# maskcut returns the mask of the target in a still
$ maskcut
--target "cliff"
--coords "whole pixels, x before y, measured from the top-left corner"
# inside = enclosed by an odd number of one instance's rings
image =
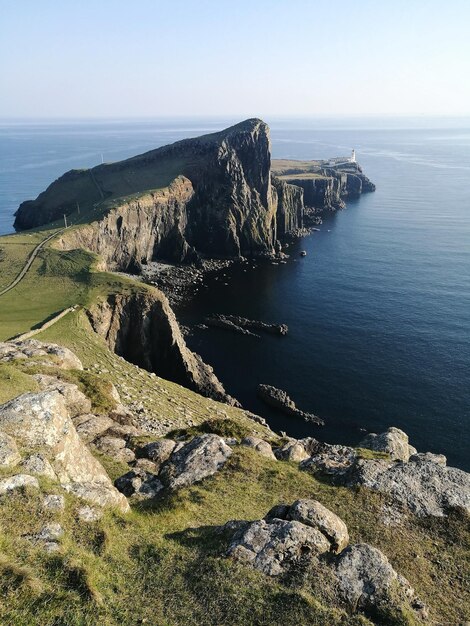
[[[117,294],[110,294],[106,300],[97,303],[90,307],[87,313],[94,331],[103,337],[112,351],[134,364],[167,379],[175,382],[208,397],[234,405],[235,401],[226,394],[222,385],[213,372],[212,368],[203,362],[201,358],[187,348],[174,314],[164,294],[154,289],[129,295]]]
[[[334,167],[326,167],[324,162],[283,161],[271,163],[269,128],[262,120],[250,119],[220,132],[178,142],[117,163],[103,164],[88,170],[74,170],[63,175],[33,201],[24,202],[16,212],[15,227],[20,230],[40,226],[68,215],[69,224],[76,225],[61,236],[58,244],[61,249],[85,248],[101,256],[104,268],[137,272],[143,264],[159,259],[189,263],[201,256],[216,258],[256,257],[274,255],[279,249],[278,239],[304,226],[304,205],[317,211],[343,208],[345,197],[351,197],[374,188],[357,164],[349,163]]]
[[[275,240],[276,206],[272,202],[270,167],[270,150],[269,129],[262,120],[251,119],[220,132],[179,142],[118,163],[100,165],[90,170],[68,172],[56,181],[34,201],[23,202],[16,213],[15,228],[22,229],[35,227],[69,215],[69,222],[85,221],[93,223],[83,235],[74,233],[63,237],[62,245],[69,248],[80,241],[92,250],[110,259],[111,265],[123,269],[161,256],[181,261],[194,257],[195,253],[216,257],[252,256],[272,253]],[[124,246],[125,250],[116,252],[116,248]],[[77,201],[80,206],[80,218],[77,211]],[[137,234],[134,229],[142,225]]]

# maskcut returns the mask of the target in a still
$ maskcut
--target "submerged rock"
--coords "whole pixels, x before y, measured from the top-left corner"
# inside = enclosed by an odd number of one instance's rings
[[[223,328],[229,330],[242,334],[257,336],[252,330],[260,331],[272,334],[283,336],[288,333],[288,326],[285,324],[271,324],[260,321],[247,319],[239,316],[218,314],[212,314],[204,319],[204,324],[208,326]]]

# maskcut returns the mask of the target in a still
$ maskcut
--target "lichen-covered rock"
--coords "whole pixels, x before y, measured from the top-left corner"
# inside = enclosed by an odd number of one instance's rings
[[[77,515],[80,521],[88,523],[92,523],[100,520],[103,515],[103,511],[89,506],[82,506],[77,511]]]
[[[445,455],[441,454],[437,454],[429,452],[423,453],[416,453],[411,455],[409,459],[410,462],[420,463],[423,462],[433,462],[445,467],[447,463],[447,459]]]
[[[349,536],[347,527],[343,520],[319,502],[314,500],[302,499],[293,503],[289,510],[288,515],[290,519],[298,521],[306,525],[319,529],[331,543],[331,551],[339,553],[349,544]]]
[[[127,497],[134,497],[137,499],[148,499],[153,498],[165,488],[157,475],[156,475],[137,467],[118,478],[115,482],[115,487]]]
[[[398,575],[384,554],[379,550],[367,544],[358,544],[349,547],[340,554],[336,566],[336,573],[341,593],[351,608],[355,610],[371,608],[383,605],[391,604],[413,598],[414,592],[407,580],[403,577]]]
[[[0,343],[0,362],[4,362],[21,359],[33,358],[47,365],[53,365],[65,369],[83,369],[82,363],[74,353],[67,348],[51,343],[46,343],[38,341],[34,339],[29,339],[21,341],[16,341]],[[47,359],[47,357],[52,357],[52,359]]]
[[[0,467],[5,467],[17,465],[21,459],[15,440],[10,436],[0,431]]]
[[[336,478],[340,478],[347,474],[356,463],[358,456],[356,450],[347,446],[328,444],[314,440],[308,442],[308,450],[311,456],[300,463],[300,469],[314,472],[318,472]]]
[[[168,489],[172,490],[190,485],[200,481],[212,475],[222,468],[232,453],[231,449],[222,438],[214,434],[206,434],[194,438],[180,449],[173,453],[170,458],[164,465],[160,473],[159,478]]]
[[[79,415],[91,413],[91,401],[78,389],[77,385],[62,381],[52,376],[40,374],[37,374],[32,377],[36,380],[40,389],[49,391],[56,390],[64,397],[65,403],[70,416],[73,418]]]
[[[79,418],[74,419],[74,425],[78,433],[84,442],[89,443],[107,431],[115,423],[112,419],[104,415],[99,415],[87,414],[79,416]]]
[[[255,450],[260,454],[265,457],[273,460],[277,460],[273,452],[271,445],[267,442],[257,437],[252,436],[248,436],[241,440],[241,445],[251,448]]]
[[[317,555],[329,551],[330,543],[319,530],[295,521],[288,521],[275,518],[271,520],[260,520],[250,523],[244,528],[236,533],[229,547],[227,555],[244,564],[249,565],[271,576],[276,576],[282,573],[295,563],[309,555]]]
[[[57,390],[34,393],[26,393],[0,406],[0,430],[14,437],[19,444],[37,449],[50,463],[58,479],[64,488],[94,503],[101,505],[113,505],[124,511],[129,509],[127,501],[114,487],[103,467],[92,455],[77,433],[68,412],[65,399]]]
[[[112,457],[116,460],[129,463],[135,459],[135,454],[130,448],[126,447],[126,440],[121,438],[106,435],[106,436],[101,437],[94,442],[94,446],[99,450],[105,454]]]
[[[289,441],[280,447],[275,449],[274,453],[277,459],[285,461],[301,462],[309,457],[309,455],[301,441],[300,441],[294,439]]]
[[[346,478],[345,483],[349,486],[355,486],[360,485],[376,491],[389,494],[395,502],[408,507],[411,511],[419,516],[443,516],[451,509],[458,509],[470,513],[470,474],[456,468],[446,467],[432,461],[423,460],[419,462],[403,463],[388,463],[382,460],[359,460],[354,469]]]
[[[364,440],[360,443],[360,447],[367,448],[375,451],[389,453],[391,460],[408,461],[411,453],[415,452],[415,449],[410,447],[409,443],[408,436],[405,432],[395,427],[390,427],[388,430],[380,434],[371,433],[364,438]]]
[[[26,487],[33,488],[39,488],[38,480],[34,477],[29,475],[23,474],[17,474],[6,478],[0,479],[0,496],[8,493],[12,491]]]
[[[169,439],[161,439],[154,442],[152,442],[140,447],[136,451],[136,457],[143,459],[147,459],[153,462],[157,470],[159,470],[163,463],[168,460],[175,448],[176,442]]]
[[[21,465],[23,470],[25,470],[27,473],[44,476],[53,480],[57,480],[57,476],[51,464],[43,454],[37,453],[29,456],[22,461]]]

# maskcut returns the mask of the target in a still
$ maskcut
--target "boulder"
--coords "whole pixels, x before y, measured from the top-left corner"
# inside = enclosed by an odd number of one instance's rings
[[[342,477],[347,474],[356,463],[358,456],[356,451],[351,447],[339,445],[332,445],[312,440],[309,444],[310,451],[311,456],[300,463],[300,469],[314,472],[318,472],[333,477]]]
[[[335,571],[338,580],[340,592],[352,610],[377,608],[381,605],[387,606],[413,599],[414,591],[404,577],[397,574],[385,555],[379,550],[367,544],[358,544],[349,547],[340,554],[337,561]]]
[[[267,442],[257,437],[252,436],[248,436],[241,441],[241,445],[252,448],[261,454],[261,455],[271,459],[276,460],[276,458],[273,452],[271,445]]]
[[[107,431],[115,422],[107,416],[87,414],[88,415],[82,415],[77,419],[74,420],[74,422],[77,432],[86,443],[90,443],[96,438]]]
[[[115,487],[127,497],[133,497],[136,499],[147,499],[154,498],[164,487],[156,474],[153,474],[139,468],[135,468],[115,480]]]
[[[331,544],[331,551],[338,553],[342,551],[349,543],[349,536],[346,524],[339,517],[316,500],[310,500],[302,499],[293,503],[288,512],[289,518],[317,529],[328,539]]]
[[[388,430],[380,434],[370,433],[358,446],[375,451],[389,453],[391,460],[407,461],[412,453],[417,451],[409,445],[408,436],[404,431],[391,426]]]
[[[162,466],[164,462],[168,460],[177,445],[175,441],[168,439],[162,439],[152,442],[140,447],[136,451],[136,457],[149,460],[153,462],[158,470]]]
[[[0,467],[7,467],[17,465],[21,459],[15,440],[7,434],[0,431]]]
[[[276,576],[285,572],[288,568],[308,555],[317,555],[329,551],[330,543],[320,531],[296,521],[288,521],[275,518],[271,520],[260,520],[249,523],[246,527],[236,533],[229,547],[227,555],[244,564],[249,565],[271,576]]]
[[[294,439],[286,443],[282,446],[274,450],[274,454],[278,460],[300,462],[308,458],[309,456],[303,444],[299,441]]]
[[[95,440],[94,444],[98,450],[118,461],[129,463],[135,459],[135,455],[133,451],[126,447],[126,440],[121,438],[106,435]]]
[[[442,466],[434,461],[422,460],[418,462],[404,463],[397,462],[392,464],[382,460],[359,460],[354,469],[347,477],[344,484],[351,486],[363,486],[376,491],[389,494],[394,501],[405,506],[418,516],[443,516],[451,509],[457,509],[470,513],[470,474],[456,468]]]
[[[219,435],[212,434],[204,434],[193,439],[171,455],[170,459],[164,464],[159,476],[164,485],[171,490],[190,485],[212,475],[222,468],[232,454],[232,450]]]
[[[35,488],[39,489],[39,485],[38,481],[35,477],[25,474],[17,474],[0,480],[0,496],[19,489],[26,487]]]
[[[62,486],[69,491],[96,504],[103,505],[113,505],[125,511],[129,508],[127,501],[114,487],[102,465],[94,458],[77,433],[67,410],[65,399],[57,390],[34,393],[26,393],[5,404],[0,406],[0,430],[15,437],[16,441],[26,446],[39,448],[40,452],[50,463]]]
[[[57,552],[60,548],[59,541],[64,532],[63,529],[59,523],[51,522],[52,523],[45,524],[37,534],[26,537],[34,543],[41,545],[46,552],[51,553]]]

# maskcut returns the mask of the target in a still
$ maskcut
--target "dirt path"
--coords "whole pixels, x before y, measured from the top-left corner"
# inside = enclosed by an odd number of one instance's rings
[[[65,228],[63,228],[57,231],[56,231],[38,244],[31,253],[25,265],[20,272],[16,278],[5,288],[0,292],[0,297],[6,293],[12,289],[23,279],[39,252],[44,246],[45,244],[57,235],[65,230]]]

